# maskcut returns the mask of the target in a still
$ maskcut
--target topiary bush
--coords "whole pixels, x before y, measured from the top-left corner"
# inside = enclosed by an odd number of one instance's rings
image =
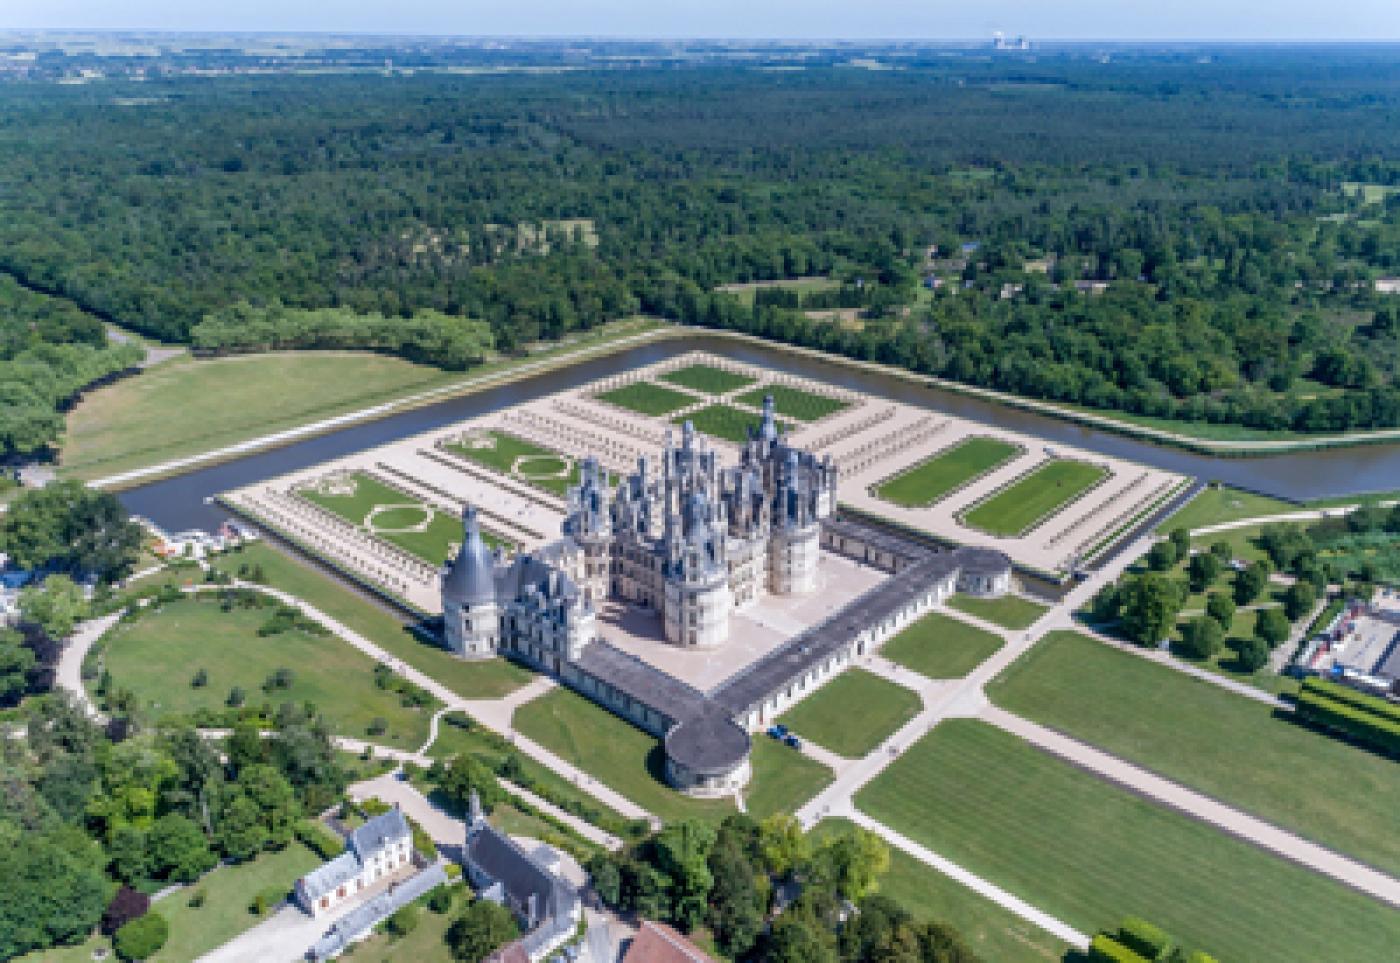
[[[114,947],[121,959],[130,961],[144,960],[156,954],[165,944],[169,935],[168,923],[159,913],[149,912],[143,916],[127,923],[117,930],[114,941]]]

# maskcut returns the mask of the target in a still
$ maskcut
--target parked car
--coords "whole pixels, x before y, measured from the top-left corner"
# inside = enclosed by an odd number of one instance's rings
[[[789,733],[783,740],[786,745],[797,750],[801,748],[801,742],[797,736]]]

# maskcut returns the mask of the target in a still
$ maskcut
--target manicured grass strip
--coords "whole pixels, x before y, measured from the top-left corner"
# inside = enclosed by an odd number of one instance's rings
[[[745,791],[746,810],[750,816],[760,819],[777,812],[793,813],[829,784],[834,778],[832,771],[820,763],[766,736],[755,735],[751,761],[753,772],[751,784]]]
[[[1069,945],[900,850],[891,846],[889,871],[879,879],[878,892],[894,900],[917,920],[942,922],[954,926],[982,960],[1000,963],[1040,963],[1063,960]],[[839,817],[821,820],[813,830],[819,838],[849,832],[856,824]]]
[[[1279,514],[1300,510],[1300,506],[1269,497],[1224,486],[1206,487],[1180,509],[1162,522],[1156,531],[1164,533],[1183,526],[1189,530],[1253,517]]]
[[[581,472],[579,464],[557,452],[504,432],[487,431],[472,434],[469,439],[444,445],[446,449],[469,460],[560,497],[564,497],[569,487],[578,484]],[[572,463],[572,468],[561,477],[542,477],[553,468],[562,467],[565,462]]]
[[[412,554],[431,565],[439,565],[452,554],[462,537],[462,523],[457,517],[381,482],[363,471],[351,475],[356,490],[350,495],[331,494],[311,487],[298,490],[300,497],[328,510],[359,528]],[[483,539],[492,546],[507,544],[491,532],[483,531]],[[417,527],[426,521],[426,527],[421,531],[403,530]],[[379,506],[395,506],[385,510],[375,511]]]
[[[1068,459],[1055,459],[1041,466],[967,511],[961,518],[965,524],[994,535],[1013,536],[1023,534],[1090,489],[1109,473],[1102,467]]]
[[[598,780],[664,820],[699,818],[717,822],[736,810],[729,800],[695,800],[674,790],[664,780],[664,750],[660,741],[570,689],[559,688],[518,708],[513,717],[514,728],[590,774]]]
[[[779,719],[800,737],[848,758],[859,758],[865,756],[917,714],[922,705],[917,693],[860,668],[850,668],[789,709]]]
[[[502,658],[468,661],[457,658],[429,638],[416,636],[398,617],[305,562],[266,544],[255,544],[215,560],[215,567],[234,575],[242,565],[261,567],[266,583],[297,596],[364,637],[393,656],[408,663],[467,699],[500,698],[534,678],[530,671]]]
[[[1188,945],[1206,947],[1221,960],[1382,960],[1391,958],[1400,936],[1400,914],[1372,899],[1184,815],[1143,800],[980,722],[957,719],[943,722],[856,796],[859,809],[1086,933],[1115,924],[1127,914],[1149,918]]]
[[[747,442],[749,428],[757,429],[761,420],[760,415],[741,410],[720,402],[679,418],[672,419],[677,425],[689,420],[699,432],[739,444]],[[779,420],[778,426],[780,431],[786,431],[792,426]]]
[[[1047,611],[1047,607],[1019,596],[1009,595],[992,598],[984,598],[962,594],[956,594],[947,601],[950,607],[1011,630],[1026,629]]]
[[[414,906],[417,923],[406,935],[396,936],[384,931],[378,931],[361,942],[354,944],[353,959],[356,963],[401,963],[405,961],[433,961],[449,959],[445,940],[447,930],[470,902],[470,887],[457,885],[447,888],[452,895],[452,904],[447,912],[439,914],[420,906]]]
[[[886,658],[930,678],[961,678],[1003,646],[1003,638],[941,613],[934,612],[927,615],[901,632],[881,649],[881,654]]]
[[[701,400],[692,395],[649,382],[638,381],[596,395],[598,399],[625,409],[649,416],[663,416]]]
[[[971,437],[876,486],[874,494],[878,497],[904,507],[926,507],[972,480],[986,474],[1017,456],[1023,450],[1018,446],[992,438]]]
[[[705,364],[695,364],[666,373],[661,376],[661,380],[710,395],[720,395],[752,383],[756,379]]]
[[[1400,765],[1278,717],[1269,707],[1071,632],[1055,632],[1040,642],[987,688],[989,696],[1002,707],[1122,757],[1246,811],[1396,874],[1400,874],[1400,840],[1394,801],[1400,797]],[[1085,692],[1085,680],[1092,679],[1092,695]]]
[[[313,703],[336,733],[405,748],[416,748],[427,738],[430,709],[402,708],[399,694],[377,688],[373,678],[374,661],[334,635],[318,636],[295,630],[259,638],[257,631],[272,615],[274,608],[222,610],[212,593],[203,599],[180,599],[114,629],[108,637],[104,664],[117,686],[129,689],[154,717],[189,715],[199,710],[221,711],[232,687],[243,688],[248,706]],[[263,692],[262,683],[279,668],[291,669],[295,677],[290,687]],[[369,737],[370,722],[381,717],[388,725],[386,732]],[[190,682],[201,667],[208,674],[207,685],[196,688]]]
[[[756,408],[762,408],[765,396],[772,395],[777,413],[804,422],[814,421],[843,410],[849,406],[845,401],[781,384],[768,384],[739,396],[736,400]]]

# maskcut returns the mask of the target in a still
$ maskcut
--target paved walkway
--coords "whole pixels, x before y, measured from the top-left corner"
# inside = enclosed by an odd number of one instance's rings
[[[1392,905],[1400,908],[1400,881],[1296,835],[1112,755],[989,704],[979,715],[980,719],[1099,776],[1184,813]]]
[[[83,663],[94,644],[120,620],[122,612],[118,612],[79,623],[60,654],[55,677],[55,685],[70,692],[79,706],[93,719],[100,720],[104,717],[91,700],[83,683],[81,672]]]
[[[1347,515],[1361,507],[1361,502],[1320,509],[1290,512],[1239,519],[1201,527],[1190,531],[1191,536],[1200,536],[1266,524],[1311,521]],[[1384,507],[1392,506],[1398,503],[1392,500],[1386,500],[1375,503]]]

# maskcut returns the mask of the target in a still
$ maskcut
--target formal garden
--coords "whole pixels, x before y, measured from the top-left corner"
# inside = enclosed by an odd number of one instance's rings
[[[754,378],[704,363],[695,363],[673,370],[659,376],[661,380],[708,395],[721,395],[737,390],[753,383]]]
[[[716,403],[703,408],[682,417],[672,419],[677,425],[689,421],[698,432],[737,444],[746,443],[750,430],[757,430],[762,419],[759,414],[743,410],[724,403]],[[785,432],[791,429],[790,424],[778,418],[778,430]]]
[[[874,487],[874,495],[905,508],[925,508],[982,477],[1016,457],[1024,450],[1021,446],[984,436],[973,436],[897,474]]]
[[[541,489],[557,497],[565,497],[569,487],[579,484],[580,467],[571,457],[502,431],[483,430],[469,433],[461,439],[443,445],[446,450],[502,474]]]
[[[597,399],[618,407],[644,415],[655,417],[668,415],[699,400],[693,395],[650,382],[635,381],[597,394]]]
[[[761,409],[766,397],[772,396],[777,414],[803,422],[813,422],[845,410],[850,405],[845,400],[779,383],[764,384],[735,398],[736,402]]]
[[[1071,459],[1055,458],[1036,468],[962,512],[960,520],[970,527],[998,536],[1019,537],[1037,526],[1108,478],[1110,473],[1106,468]]]

